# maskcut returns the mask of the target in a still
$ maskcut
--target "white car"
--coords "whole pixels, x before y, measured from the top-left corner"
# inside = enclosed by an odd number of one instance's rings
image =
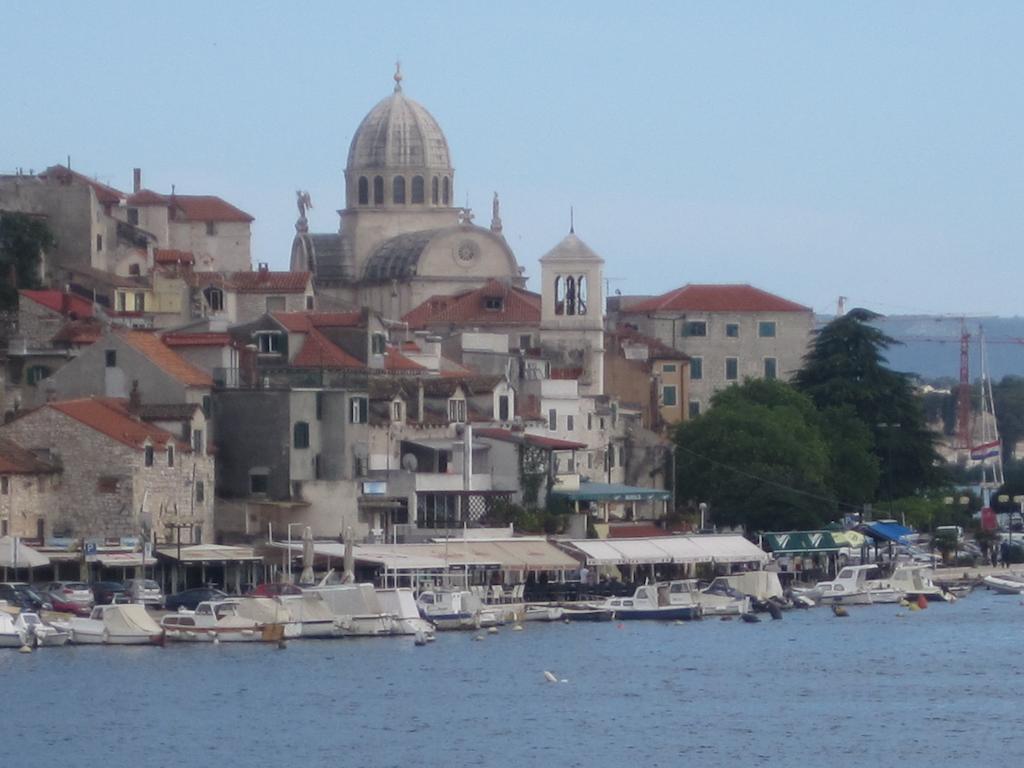
[[[141,604],[146,606],[161,607],[164,605],[165,597],[159,585],[154,581],[150,579],[131,579],[125,582],[128,594],[132,603]]]

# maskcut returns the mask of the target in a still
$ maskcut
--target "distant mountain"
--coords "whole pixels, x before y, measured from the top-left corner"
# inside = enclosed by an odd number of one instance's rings
[[[959,379],[961,320],[957,317],[913,315],[888,315],[871,323],[901,343],[890,347],[887,354],[889,366],[893,369],[915,374],[925,379]],[[984,329],[989,375],[996,381],[1007,375],[1024,376],[1024,317],[1000,318],[1002,317],[966,317],[967,329],[971,336],[970,343],[969,364],[971,381],[978,379],[981,370],[979,341],[979,329]],[[818,322],[822,325],[830,321],[833,316],[818,316]]]

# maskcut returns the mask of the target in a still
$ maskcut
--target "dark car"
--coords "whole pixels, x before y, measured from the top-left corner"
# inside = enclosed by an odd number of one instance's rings
[[[201,587],[187,590],[165,597],[165,608],[170,611],[175,611],[181,608],[189,610],[195,610],[199,603],[206,601],[226,598],[227,594],[218,589],[210,587]]]
[[[92,590],[96,604],[112,604],[116,602],[129,602],[128,592],[126,587],[122,582],[112,581],[104,581],[92,583]]]
[[[9,606],[17,607],[27,611],[37,612],[45,609],[49,610],[52,606],[49,601],[26,583],[18,582],[2,582],[0,586],[0,600],[6,601]]]
[[[261,597],[274,597],[282,595],[302,595],[302,590],[293,584],[283,583],[264,583],[256,586],[254,589],[247,593],[248,596]]]

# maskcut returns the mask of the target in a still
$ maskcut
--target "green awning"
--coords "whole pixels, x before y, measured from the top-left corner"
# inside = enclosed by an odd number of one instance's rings
[[[765,542],[770,550],[775,554],[793,554],[834,552],[849,546],[848,544],[841,544],[834,539],[832,533],[828,531],[805,531],[801,532],[772,533],[765,535]]]
[[[565,498],[572,501],[619,502],[648,501],[671,501],[671,492],[663,490],[612,483],[583,482],[577,490],[568,490],[558,489],[552,490],[551,495]]]

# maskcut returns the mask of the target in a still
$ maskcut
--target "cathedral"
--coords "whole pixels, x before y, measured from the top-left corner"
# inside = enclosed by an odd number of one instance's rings
[[[374,309],[386,317],[399,318],[433,296],[460,293],[496,280],[521,288],[526,284],[523,272],[503,235],[496,194],[489,229],[474,224],[472,211],[455,205],[454,170],[447,141],[435,118],[421,105],[403,94],[401,71],[396,69],[393,93],[375,105],[362,121],[351,140],[345,171],[345,203],[337,233],[309,233],[305,214],[309,197],[299,193],[299,214],[291,255],[291,271],[312,271],[317,294],[328,302]]]

